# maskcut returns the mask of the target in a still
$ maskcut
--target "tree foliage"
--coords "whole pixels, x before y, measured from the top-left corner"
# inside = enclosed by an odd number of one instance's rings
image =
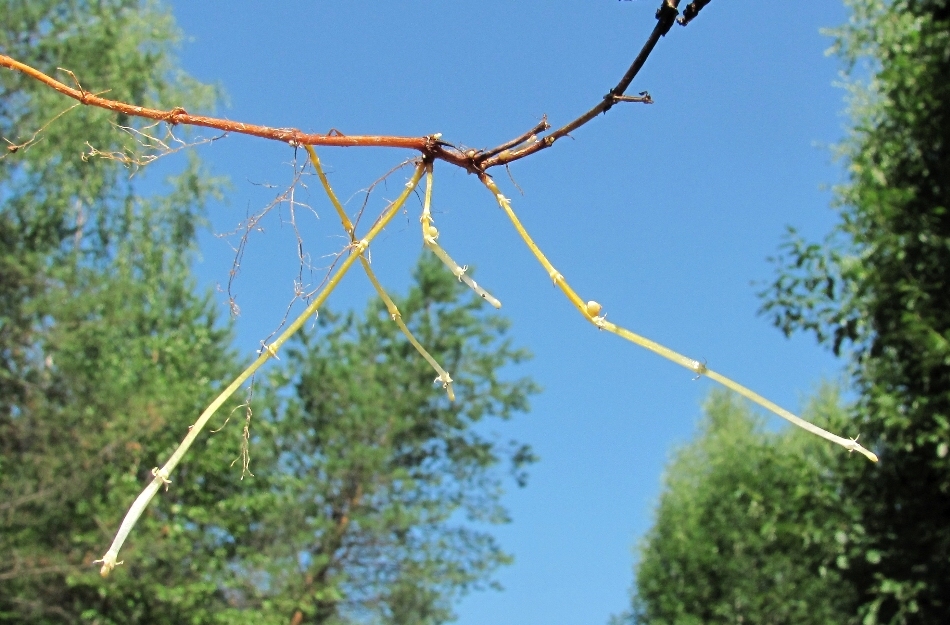
[[[637,581],[636,616],[648,623],[731,622],[784,623],[812,622],[886,624],[950,622],[945,580],[950,579],[950,312],[950,5],[943,0],[846,0],[853,14],[849,23],[831,33],[850,73],[852,131],[840,150],[849,167],[849,182],[836,190],[840,224],[821,244],[790,236],[777,263],[777,280],[764,294],[764,310],[786,334],[804,330],[847,359],[858,399],[848,411],[869,447],[881,457],[880,464],[852,463],[849,458],[794,444],[784,435],[759,434],[736,406],[728,409],[713,400],[701,438],[678,456],[672,467],[655,526],[645,543]]]
[[[63,102],[37,86],[5,71],[0,78],[0,133],[22,148],[8,151],[0,169],[0,437],[0,622],[128,622],[184,618],[194,610],[200,612],[217,590],[193,565],[195,556],[208,550],[204,532],[182,508],[183,503],[211,505],[206,491],[185,481],[169,500],[169,508],[153,512],[136,550],[142,559],[111,586],[101,584],[91,564],[155,460],[185,430],[210,382],[233,371],[236,363],[228,348],[229,332],[217,325],[209,298],[195,294],[188,264],[203,201],[215,188],[196,160],[172,180],[168,195],[148,199],[136,197],[126,170],[113,161],[82,158],[88,143],[102,150],[122,151],[129,136],[115,130],[102,113],[78,108],[63,115]],[[135,102],[188,102],[198,107],[211,104],[210,91],[188,80],[176,81],[169,49],[178,34],[169,15],[155,6],[129,2],[9,2],[4,2],[0,47],[48,68],[64,57],[84,64],[83,78],[91,90],[105,84]],[[45,127],[37,141],[29,143],[32,131]],[[179,581],[179,588],[164,586],[168,578]]]
[[[869,82],[852,84],[852,132],[842,151],[849,164],[850,182],[838,190],[840,225],[823,245],[790,240],[766,305],[784,332],[812,331],[838,353],[848,346],[854,381],[861,395],[856,409],[862,435],[881,456],[881,465],[867,466],[849,479],[848,486],[862,512],[865,529],[863,557],[855,557],[848,576],[860,593],[867,623],[944,623],[950,620],[945,580],[950,579],[950,378],[950,4],[946,0],[851,0],[851,23],[835,31],[836,49],[853,68],[870,73]]]
[[[842,575],[847,564],[848,536],[854,533],[854,522],[838,476],[828,470],[840,452],[819,440],[797,431],[769,432],[743,402],[718,391],[709,396],[696,440],[677,452],[666,473],[664,492],[657,508],[655,523],[641,544],[636,574],[637,584],[631,621],[653,625],[734,623],[821,624],[849,623],[857,596]],[[834,390],[827,387],[811,404],[805,413],[812,422],[833,426],[846,422]]]
[[[265,572],[272,586],[260,596],[278,594],[279,614],[297,610],[311,622],[441,623],[451,617],[451,599],[485,580],[490,572],[508,559],[488,533],[471,530],[465,519],[497,524],[508,519],[498,500],[503,485],[496,470],[504,461],[522,484],[525,465],[534,459],[528,447],[500,440],[473,426],[492,416],[505,419],[527,408],[527,395],[536,389],[528,379],[507,382],[497,379],[498,370],[527,356],[503,337],[507,324],[500,317],[481,315],[482,300],[472,294],[431,255],[416,267],[414,288],[396,302],[412,332],[453,372],[456,402],[449,402],[441,388],[432,384],[433,373],[398,329],[381,301],[373,300],[364,316],[322,314],[317,329],[303,334],[285,358],[286,366],[270,377],[271,395],[267,412],[256,425],[256,474],[268,486],[259,488],[254,503],[265,515],[250,544],[260,557],[248,571],[251,579]],[[261,467],[271,467],[263,477]]]
[[[252,476],[241,481],[241,427],[234,424],[202,439],[156,504],[149,508],[124,552],[129,562],[103,581],[92,563],[112,537],[126,509],[156,465],[179,442],[220,380],[231,378],[242,364],[230,348],[230,330],[216,318],[210,295],[199,293],[189,270],[204,203],[219,187],[194,157],[168,181],[165,194],[143,197],[121,162],[88,155],[136,152],[135,138],[120,127],[160,133],[100,110],[65,104],[63,99],[19,74],[0,74],[0,134],[11,142],[0,164],[0,623],[263,623],[360,621],[438,623],[450,618],[452,600],[467,589],[488,582],[495,567],[508,559],[487,533],[472,529],[468,521],[505,521],[498,499],[502,486],[501,462],[509,462],[517,480],[533,457],[527,447],[496,440],[476,423],[526,410],[531,382],[499,380],[499,369],[526,357],[504,339],[504,321],[478,312],[479,303],[464,299],[454,278],[423,262],[408,298],[400,301],[406,321],[455,374],[459,401],[451,405],[377,303],[365,316],[322,314],[318,329],[301,340],[252,401]],[[0,49],[50,73],[67,58],[90,92],[108,88],[110,95],[142,106],[205,108],[213,105],[216,93],[178,71],[172,53],[179,35],[171,15],[157,3],[134,0],[1,2]]]

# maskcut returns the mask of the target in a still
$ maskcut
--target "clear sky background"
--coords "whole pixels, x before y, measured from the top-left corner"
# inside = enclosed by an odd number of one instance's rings
[[[650,91],[656,105],[620,105],[548,150],[511,166],[523,197],[500,170],[494,173],[533,237],[583,298],[601,301],[609,319],[700,360],[795,411],[822,380],[840,377],[842,365],[806,336],[787,340],[760,315],[756,294],[773,275],[766,258],[776,253],[787,223],[813,239],[822,236],[834,222],[828,186],[843,179],[829,147],[844,136],[844,91],[836,86],[839,62],[823,54],[831,42],[818,29],[842,23],[848,16],[839,1],[755,2],[716,0],[687,28],[676,27],[659,45],[629,92]],[[658,0],[299,2],[178,2],[173,3],[175,16],[188,37],[180,55],[185,69],[201,80],[222,85],[230,104],[217,112],[231,119],[310,131],[420,136],[440,132],[452,143],[489,148],[530,128],[546,113],[556,127],[590,107],[619,80],[652,28]],[[598,624],[628,607],[635,543],[649,527],[671,451],[691,438],[711,382],[587,324],[555,289],[480,183],[460,170],[436,163],[435,207],[441,242],[460,263],[477,266],[476,278],[503,302],[516,344],[529,347],[536,357],[509,375],[532,375],[544,388],[529,413],[492,431],[529,442],[541,457],[525,490],[511,486],[504,499],[514,521],[493,531],[516,561],[496,576],[505,589],[471,594],[458,605],[459,623]],[[250,354],[278,324],[293,293],[297,264],[293,231],[276,216],[250,242],[235,289],[242,312],[236,323],[240,348]],[[233,180],[227,199],[211,208],[213,228],[223,233],[270,201],[291,182],[292,147],[234,135],[200,150],[215,171]],[[421,248],[417,202],[372,247],[374,266],[389,290],[403,292]],[[320,154],[340,195],[346,199],[412,153],[394,150],[324,148]],[[314,185],[296,196],[318,213],[298,212],[308,251],[316,260],[344,245],[332,210]],[[198,276],[205,285],[226,283],[233,255],[225,240],[205,236]],[[356,271],[329,306],[362,308],[373,289]],[[397,194],[405,178],[401,172],[375,195],[374,211]]]

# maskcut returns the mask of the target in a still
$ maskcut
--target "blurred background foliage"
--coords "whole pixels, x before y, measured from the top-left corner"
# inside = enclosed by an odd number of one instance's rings
[[[23,147],[7,150],[0,166],[0,623],[358,622],[435,623],[452,619],[452,601],[467,590],[491,583],[492,571],[510,560],[483,528],[508,519],[498,500],[506,479],[522,485],[534,454],[524,444],[487,438],[475,424],[527,410],[534,383],[500,375],[528,355],[507,340],[505,321],[488,313],[431,261],[419,261],[410,291],[398,301],[408,325],[455,376],[459,400],[451,405],[375,300],[362,314],[324,312],[241,406],[231,403],[232,425],[204,438],[142,521],[122,554],[129,561],[104,582],[92,566],[153,467],[175,446],[215,387],[241,369],[227,322],[216,318],[209,294],[199,292],[189,270],[204,205],[223,185],[191,156],[160,194],[141,195],[121,163],[84,154],[137,151],[135,139],[117,126],[146,130],[141,122],[82,107],[71,109],[62,97],[14,72],[0,72],[0,135]],[[829,386],[814,396],[805,415],[836,430],[857,431],[882,460],[875,466],[796,432],[769,432],[748,408],[724,394],[711,395],[695,441],[674,454],[653,527],[640,546],[631,611],[617,619],[648,623],[800,623],[925,624],[950,622],[945,580],[950,579],[950,200],[950,3],[945,0],[847,0],[852,20],[830,34],[849,76],[851,131],[839,151],[850,178],[837,192],[838,227],[819,243],[789,235],[775,261],[776,279],[763,293],[763,310],[784,333],[810,332],[848,365],[847,403]],[[68,57],[87,89],[141,105],[210,110],[221,94],[180,72],[173,53],[180,36],[170,12],[155,1],[3,0],[0,51],[70,81],[55,65]],[[242,478],[240,426],[250,409],[253,476]]]
[[[193,154],[159,193],[141,194],[123,162],[89,156],[90,150],[128,155],[142,152],[131,129],[162,136],[164,128],[78,106],[31,79],[6,70],[0,74],[0,134],[10,142],[0,166],[0,623],[244,623],[445,622],[459,593],[489,583],[494,569],[510,560],[483,528],[508,519],[498,500],[506,479],[522,485],[534,456],[528,446],[481,435],[474,424],[526,411],[535,386],[529,379],[503,380],[498,373],[529,356],[505,338],[507,325],[431,262],[419,262],[414,288],[400,301],[406,323],[455,376],[458,401],[452,405],[377,301],[362,315],[325,312],[243,406],[230,403],[231,425],[202,439],[137,526],[122,555],[128,562],[103,581],[93,564],[111,540],[130,502],[184,435],[215,389],[242,369],[227,322],[216,317],[210,293],[199,292],[190,270],[205,202],[222,188]],[[181,36],[168,9],[156,1],[4,0],[0,4],[0,51],[70,83],[75,79],[56,67],[67,58],[87,90],[138,105],[210,111],[221,94],[180,72],[173,52]],[[252,476],[241,476],[242,423],[251,409]]]
[[[744,409],[715,398],[710,401],[700,434],[671,464],[654,529],[641,545],[632,620],[645,623],[791,623],[934,624],[950,622],[947,581],[950,577],[950,397],[950,4],[944,0],[848,0],[851,21],[829,33],[849,77],[850,131],[839,152],[850,179],[836,191],[839,223],[823,242],[805,241],[792,232],[775,260],[776,280],[763,294],[763,310],[784,333],[808,332],[845,360],[856,400],[840,407],[823,394],[813,402],[825,418],[843,424],[881,457],[876,465],[797,442],[793,433],[764,434]],[[804,496],[799,485],[814,484]]]

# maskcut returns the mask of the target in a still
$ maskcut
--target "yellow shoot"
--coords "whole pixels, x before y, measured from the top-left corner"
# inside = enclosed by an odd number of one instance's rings
[[[450,401],[455,401],[455,396],[451,376],[429,353],[413,335],[402,319],[401,314],[396,305],[377,279],[365,255],[361,254],[359,259],[367,276],[380,297],[386,305],[389,315],[416,350],[430,365],[438,374],[435,381],[441,383],[447,394]],[[330,185],[317,155],[312,146],[306,145],[306,150],[324,189],[337,212],[343,226],[350,238],[352,244],[355,240],[355,229],[338,198]]]
[[[301,314],[270,344],[263,349],[257,359],[230,383],[209,405],[189,429],[188,433],[163,467],[153,470],[155,477],[135,500],[123,520],[111,546],[102,559],[97,561],[102,563],[100,573],[105,578],[118,563],[118,553],[137,521],[161,486],[167,486],[171,474],[212,416],[263,364],[276,355],[281,346],[290,338],[316,313],[357,259],[362,257],[369,244],[395,216],[418,184],[425,169],[425,165],[420,162],[400,196],[388,207],[363,239],[350,243],[350,252],[326,285]]]
[[[804,420],[770,401],[744,386],[710,369],[703,363],[687,357],[656,342],[648,339],[608,321],[601,315],[602,307],[595,301],[584,302],[544,255],[527,232],[514,212],[508,199],[501,192],[489,175],[482,173],[479,179],[491,192],[533,254],[548,273],[555,284],[588,321],[600,329],[608,331],[649,350],[700,375],[704,375],[741,395],[795,425],[811,433],[842,446],[849,451],[858,451],[874,462],[878,461],[877,455],[858,444],[857,440],[840,437]]]
[[[427,165],[427,173],[425,197],[421,219],[423,240],[426,247],[449,268],[456,277],[470,287],[473,291],[490,304],[497,309],[501,309],[501,302],[480,286],[466,274],[467,267],[460,267],[436,241],[439,235],[438,231],[433,224],[433,220],[431,216],[431,202],[433,175],[432,163]]]

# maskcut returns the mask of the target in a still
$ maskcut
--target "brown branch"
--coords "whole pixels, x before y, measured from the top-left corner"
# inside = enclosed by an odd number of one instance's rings
[[[533,128],[527,131],[521,135],[490,150],[481,152],[479,156],[486,158],[493,156],[507,150],[521,145],[530,141],[536,140],[536,135],[541,132],[545,131],[551,127],[547,120],[547,116],[545,114],[541,121]]]
[[[0,66],[23,73],[76,100],[85,105],[94,106],[134,117],[153,119],[175,125],[180,124],[205,127],[285,142],[293,146],[302,145],[345,147],[385,147],[413,149],[422,152],[439,152],[438,158],[462,165],[464,158],[459,154],[454,155],[444,148],[449,145],[438,141],[436,137],[417,137],[344,135],[335,130],[325,135],[306,133],[294,128],[275,128],[192,114],[179,107],[169,110],[154,109],[130,104],[101,97],[82,88],[76,89],[62,83],[38,70],[7,56],[0,54]]]
[[[455,165],[472,173],[483,172],[492,167],[508,164],[551,146],[558,140],[584,125],[600,114],[608,111],[618,102],[632,102],[653,103],[646,91],[639,96],[625,96],[625,92],[646,61],[661,37],[667,34],[674,23],[688,24],[710,0],[696,0],[688,5],[683,16],[677,20],[679,0],[664,0],[656,13],[657,23],[642,49],[617,85],[606,94],[599,103],[573,121],[541,138],[536,134],[550,128],[546,118],[530,130],[490,150],[462,150],[452,144],[441,141],[439,135],[412,137],[374,135],[345,135],[334,129],[326,134],[305,133],[295,128],[275,128],[192,114],[179,107],[169,110],[152,109],[105,98],[85,90],[73,74],[77,88],[72,88],[37,70],[10,57],[0,54],[0,66],[22,73],[85,105],[94,106],[136,117],[153,119],[173,125],[181,124],[211,128],[223,131],[255,136],[287,143],[293,146],[306,145],[340,147],[386,147],[416,150],[429,157]]]

